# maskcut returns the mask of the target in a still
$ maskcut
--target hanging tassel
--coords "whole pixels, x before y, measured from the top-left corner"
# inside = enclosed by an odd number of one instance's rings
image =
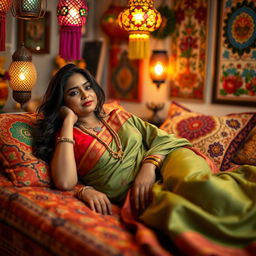
[[[149,48],[150,50],[149,43],[149,34],[147,33],[130,33],[129,36],[129,59],[144,59],[149,57]]]
[[[66,60],[70,61],[77,60],[81,59],[80,49],[81,31],[81,27],[79,26],[61,26],[60,29],[60,34],[59,55]]]
[[[6,14],[1,13],[0,16],[0,51],[5,51],[5,47],[6,33],[6,20],[5,16]]]

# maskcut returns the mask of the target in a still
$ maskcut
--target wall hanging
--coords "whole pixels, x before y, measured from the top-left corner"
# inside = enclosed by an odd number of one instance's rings
[[[85,25],[88,12],[88,8],[87,4],[85,0],[59,0],[57,7],[57,15],[58,23],[60,27],[59,52],[60,56],[67,60],[79,60],[81,57],[80,49],[81,47],[80,43],[81,39],[81,34],[82,26]]]
[[[24,42],[25,47],[32,53],[35,54],[46,54],[50,52],[50,41],[51,25],[50,27],[51,21],[51,13],[47,11],[43,17],[42,18],[34,19],[27,20],[21,19],[18,20],[18,41],[20,42]]]
[[[150,33],[157,29],[160,25],[162,20],[160,14],[157,10],[153,8],[153,0],[128,0],[128,8],[124,9],[119,15],[119,22],[120,26],[129,32],[129,51],[128,49],[130,59],[143,59],[148,57],[149,53],[149,39]]]
[[[209,10],[209,0],[185,1],[187,0],[174,0],[174,7],[176,23],[176,27],[174,32],[172,35],[170,63],[172,68],[172,73],[170,76],[170,97],[175,98],[185,98],[190,99],[203,100],[204,96],[206,76],[207,43],[207,33]]]
[[[218,8],[219,12],[217,28],[219,28],[217,32],[216,42],[217,46],[215,78],[216,78],[213,89],[213,102],[215,103],[239,105],[256,106],[256,5],[255,0],[238,0],[234,1],[220,0]]]
[[[0,51],[5,51],[5,47],[6,33],[6,14],[9,10],[11,6],[11,0],[1,0],[0,3]]]

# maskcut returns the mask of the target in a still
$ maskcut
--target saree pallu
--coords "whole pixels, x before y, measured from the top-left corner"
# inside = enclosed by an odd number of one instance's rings
[[[156,183],[153,189],[153,201],[147,208],[140,217],[143,222],[149,226],[161,230],[170,239],[175,242],[176,246],[186,255],[246,256],[251,255],[256,255],[256,167],[246,165],[232,171],[220,172],[214,175],[205,160],[191,150],[186,148],[181,148],[171,153],[167,158],[161,170],[163,182]]]
[[[153,230],[158,230],[174,243],[185,255],[248,256],[256,255],[256,167],[250,166],[242,166],[236,170],[223,172],[216,172],[213,165],[209,164],[199,153],[185,147],[192,146],[186,139],[178,139],[126,112],[116,110],[111,112],[107,121],[120,137],[124,152],[124,158],[118,160],[112,158],[107,150],[96,140],[91,138],[74,128],[74,138],[76,142],[75,151],[79,175],[86,185],[90,185],[108,195],[112,202],[121,204],[127,195],[122,211],[122,219],[136,234],[137,241],[151,250],[151,255],[171,255],[163,249],[157,239],[157,235]],[[143,158],[151,154],[162,154],[167,156],[161,169],[162,180],[157,182],[153,188],[153,200],[144,212],[139,216],[140,222],[138,222],[138,215],[133,208],[128,191],[131,187]],[[107,129],[104,127],[98,135],[107,142],[111,149],[117,151],[116,145]]]

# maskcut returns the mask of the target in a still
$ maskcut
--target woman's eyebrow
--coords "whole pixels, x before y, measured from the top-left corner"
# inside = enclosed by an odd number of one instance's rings
[[[78,87],[80,86],[75,86],[70,88],[66,91],[68,92],[72,90],[80,88]],[[82,86],[86,85],[91,82],[87,81],[83,83]]]

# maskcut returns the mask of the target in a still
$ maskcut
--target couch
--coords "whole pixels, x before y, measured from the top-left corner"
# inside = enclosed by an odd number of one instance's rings
[[[2,113],[0,117],[0,248],[0,255],[46,256],[51,255],[116,255],[191,255],[189,249],[183,248],[178,249],[175,245],[165,241],[164,236],[160,233],[134,221],[134,217],[130,211],[125,211],[118,206],[113,205],[113,216],[104,216],[94,213],[82,202],[74,196],[81,185],[79,184],[71,191],[60,191],[55,188],[51,181],[49,166],[43,161],[33,156],[31,146],[33,141],[32,132],[34,123],[37,115],[33,113]],[[211,159],[214,166],[221,171],[231,169],[240,164],[256,164],[256,113],[236,113],[220,117],[196,113],[173,101],[170,107],[169,113],[161,128],[178,136],[188,138],[196,148]],[[206,255],[202,250],[200,255]]]

